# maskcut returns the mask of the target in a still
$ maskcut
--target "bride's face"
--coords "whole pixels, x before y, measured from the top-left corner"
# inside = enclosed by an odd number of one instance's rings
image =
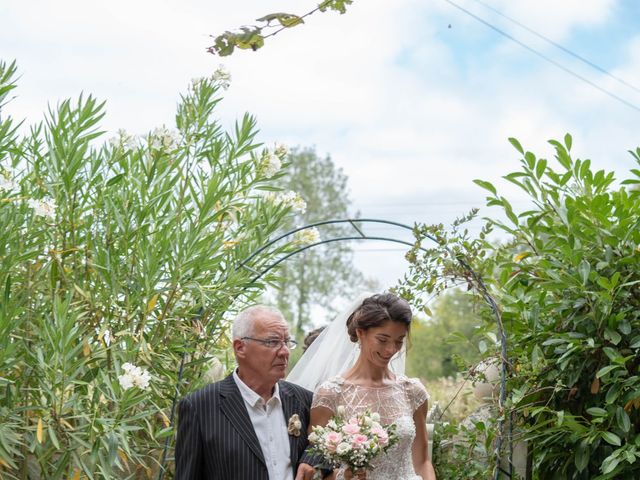
[[[358,329],[357,332],[360,342],[361,348],[361,355],[374,364],[385,368],[391,360],[402,348],[408,332],[408,325],[398,322],[388,321],[378,327],[373,327],[366,330]]]

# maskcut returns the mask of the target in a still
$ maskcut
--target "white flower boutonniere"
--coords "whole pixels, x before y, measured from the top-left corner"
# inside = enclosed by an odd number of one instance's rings
[[[300,418],[298,414],[293,414],[290,418],[288,422],[288,434],[296,437],[300,437],[302,425]]]

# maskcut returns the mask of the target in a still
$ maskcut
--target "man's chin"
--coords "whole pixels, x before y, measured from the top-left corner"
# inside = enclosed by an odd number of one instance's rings
[[[286,376],[287,366],[289,366],[285,364],[283,365],[279,365],[273,366],[272,371],[277,378],[280,379],[284,378]]]

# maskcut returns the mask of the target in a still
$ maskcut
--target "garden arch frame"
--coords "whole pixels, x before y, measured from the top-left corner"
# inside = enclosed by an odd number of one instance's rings
[[[381,224],[388,225],[413,232],[413,227],[397,222],[383,219],[356,218],[328,220],[312,223],[291,230],[269,241],[256,250],[240,263],[236,269],[244,268],[255,274],[250,283],[251,285],[284,261],[306,250],[325,244],[343,241],[368,240],[382,241],[402,244],[411,247],[415,247],[413,243],[400,239],[382,236],[371,236],[366,234],[358,224]],[[264,251],[278,242],[299,232],[311,228],[339,224],[349,224],[356,233],[333,238],[323,239],[307,245],[302,246],[271,263],[258,272],[249,266],[250,261]],[[481,277],[470,266],[466,259],[454,254],[447,246],[431,235],[425,233],[425,237],[449,252],[473,279],[473,287],[482,297],[492,311],[496,322],[500,344],[500,377],[499,404],[500,413],[504,412],[507,396],[507,389],[508,363],[506,335],[500,312],[495,301],[488,291]],[[510,414],[506,425],[502,419],[499,420],[494,459],[494,480],[500,480],[501,473],[511,479],[513,475],[513,468],[512,455],[513,451],[512,438],[512,422]],[[179,386],[182,379],[185,355],[183,355],[179,370],[177,383],[171,409],[170,423],[174,424],[175,410],[179,393]],[[164,448],[159,473],[158,480],[162,480],[164,476],[167,451],[171,437],[167,437]],[[502,457],[505,435],[508,443],[507,458],[507,471],[502,466]],[[419,247],[421,251],[426,251],[424,247]]]

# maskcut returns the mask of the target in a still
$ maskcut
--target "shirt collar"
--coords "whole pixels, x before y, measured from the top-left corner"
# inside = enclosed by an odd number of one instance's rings
[[[236,368],[233,372],[233,378],[240,392],[243,399],[249,406],[254,407],[263,406],[265,403],[261,396],[259,395],[242,381],[239,376]],[[272,396],[267,403],[270,402],[277,401],[277,403],[281,403],[279,392],[279,384],[276,382]]]

